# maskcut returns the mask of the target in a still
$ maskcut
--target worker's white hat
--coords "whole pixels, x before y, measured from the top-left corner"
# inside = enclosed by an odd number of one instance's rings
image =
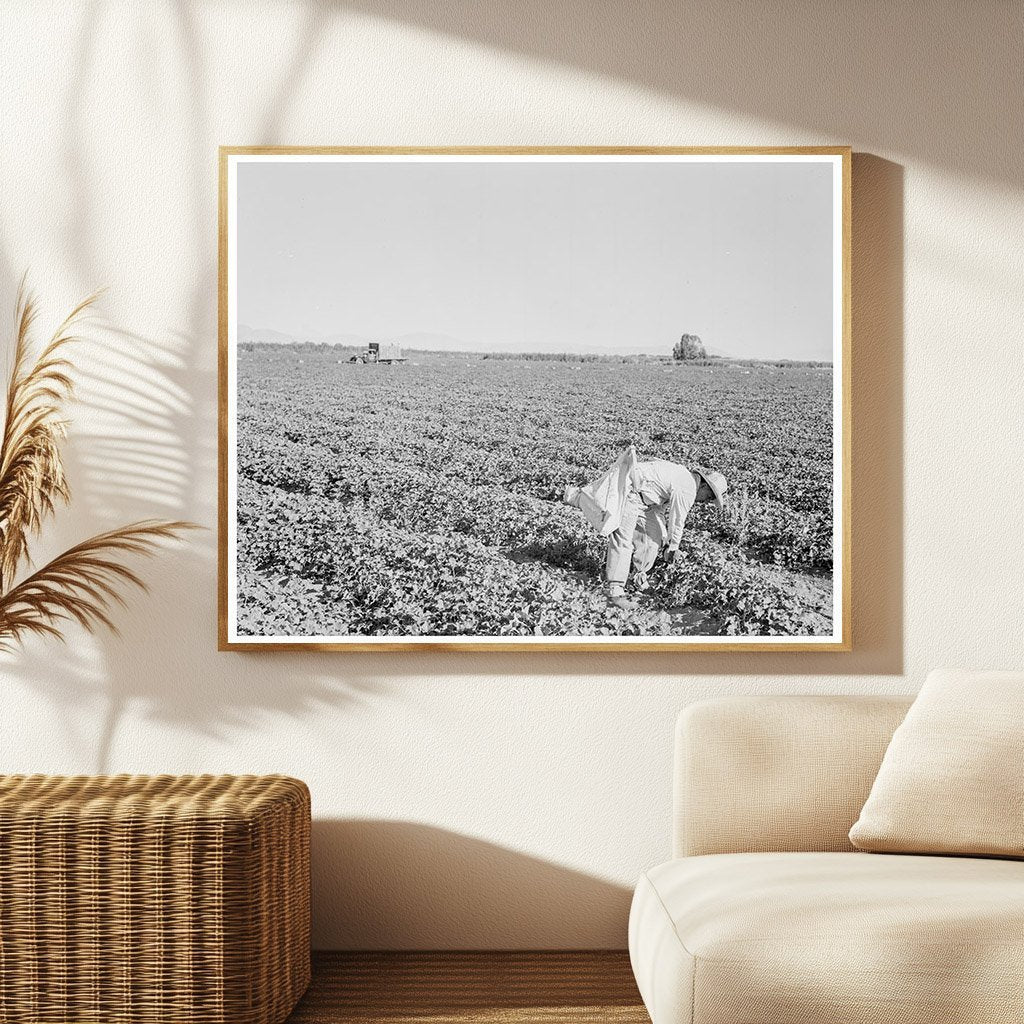
[[[694,470],[707,482],[713,493],[719,510],[723,509],[728,486],[726,478],[722,473],[702,467],[694,467]]]

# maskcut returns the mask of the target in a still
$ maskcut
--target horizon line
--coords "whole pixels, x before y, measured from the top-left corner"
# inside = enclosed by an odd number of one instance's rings
[[[552,358],[563,355],[572,356],[589,356],[605,359],[644,356],[654,358],[672,359],[671,347],[661,350],[601,350],[562,348],[492,348],[448,347],[426,348],[402,343],[403,338],[420,336],[448,338],[458,346],[467,345],[462,339],[442,332],[422,331],[386,336],[372,336],[338,331],[336,335],[316,337],[298,337],[285,331],[268,327],[254,328],[238,320],[236,324],[236,345],[240,343],[237,334],[239,328],[257,334],[265,332],[278,336],[288,341],[273,341],[249,339],[251,343],[283,345],[311,344],[354,349],[360,349],[371,342],[398,343],[405,351],[418,352],[475,355],[537,356]],[[828,358],[808,356],[804,357],[783,355],[738,355],[719,350],[712,346],[707,351],[707,359],[746,360],[761,362],[778,362],[835,364],[830,354]],[[340,335],[358,339],[358,343],[329,340]]]
[[[575,361],[571,359],[562,360],[558,357],[594,357],[592,361],[605,361],[626,360],[643,358],[674,363],[701,363],[711,361],[746,363],[776,363],[834,365],[833,359],[799,358],[784,356],[742,356],[709,353],[706,357],[689,360],[678,360],[670,355],[648,352],[631,352],[609,353],[579,350],[553,350],[549,353],[541,350],[473,349],[431,349],[402,346],[402,352],[431,355],[474,356],[479,357],[498,356],[513,357],[505,361],[512,361],[517,357],[526,361]],[[360,346],[317,339],[293,340],[287,341],[252,341],[240,343],[271,347],[290,347],[306,345],[354,350]],[[532,356],[540,358],[527,359]]]

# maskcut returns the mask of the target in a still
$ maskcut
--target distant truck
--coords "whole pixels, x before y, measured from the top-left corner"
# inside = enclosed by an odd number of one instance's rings
[[[371,363],[384,363],[388,364],[405,362],[408,358],[403,355],[401,345],[395,342],[370,342],[366,351],[352,357],[349,361],[366,364]]]

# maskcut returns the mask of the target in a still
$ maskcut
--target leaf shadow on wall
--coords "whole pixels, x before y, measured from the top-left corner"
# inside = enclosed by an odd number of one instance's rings
[[[413,821],[316,820],[312,837],[313,881],[315,893],[313,943],[316,948],[426,949],[475,948],[572,948],[578,944],[580,916],[587,918],[589,934],[604,936],[607,948],[624,948],[631,889],[487,842]]]
[[[78,400],[89,415],[73,425],[63,452],[74,499],[36,550],[43,555],[118,523],[149,517],[194,518],[212,526],[216,508],[217,416],[216,393],[216,149],[206,142],[211,116],[202,87],[207,63],[194,5],[182,1],[150,14],[152,32],[165,32],[179,59],[182,122],[193,129],[183,138],[188,176],[181,181],[179,210],[191,250],[204,260],[185,299],[181,332],[147,337],[98,318],[74,353]],[[116,756],[116,735],[128,709],[188,730],[198,737],[217,737],[276,713],[300,717],[324,708],[364,703],[387,689],[380,681],[336,672],[323,656],[278,655],[273,676],[259,670],[250,654],[216,656],[215,533],[191,534],[138,569],[152,585],[151,593],[126,592],[127,608],[115,610],[121,638],[100,633],[93,646],[72,625],[67,648],[32,642],[4,670],[45,695],[60,713],[65,749],[98,772],[124,768]],[[89,90],[103,76],[104,4],[84,11],[72,76],[64,100],[62,133],[67,192],[75,197],[66,227],[67,265],[81,296],[103,282],[113,285],[107,301],[130,308],[132,296],[118,294],[119,254],[98,247],[93,231],[106,205],[125,201],[116,173],[97,183],[90,175],[91,160],[96,158]],[[252,128],[254,137],[277,142],[296,91],[315,56],[329,7],[317,3],[306,8],[289,66]],[[158,50],[136,63],[150,93],[158,96],[167,86]],[[0,239],[0,270],[11,296],[21,271]],[[251,770],[277,770],[277,764],[252,765]],[[139,37],[151,47],[160,35]],[[200,768],[206,758],[194,758],[190,767]]]
[[[453,0],[440,5],[399,0],[334,0],[335,10],[428,32],[446,40],[461,40],[499,54],[519,54],[542,65],[574,68],[697,107],[735,113],[743,119],[740,137],[708,138],[702,122],[689,137],[653,138],[642,124],[627,137],[600,135],[601,143],[699,145],[727,143],[779,144],[779,126],[807,137],[791,140],[818,143],[856,141],[862,149],[896,153],[962,174],[1017,184],[1024,178],[1024,154],[1017,135],[1001,127],[1018,122],[1022,78],[1008,78],[1007,69],[1018,67],[1024,27],[1019,5],[1000,3],[955,4],[785,3],[732,5],[688,0],[662,0],[636,5],[566,3],[526,0],[516,5],[514,17],[505,5]],[[573,94],[574,115],[586,125],[588,95],[583,89]],[[564,143],[564,137],[550,138],[550,125],[539,113],[534,122],[547,142]],[[519,135],[512,142],[536,145],[536,137]]]

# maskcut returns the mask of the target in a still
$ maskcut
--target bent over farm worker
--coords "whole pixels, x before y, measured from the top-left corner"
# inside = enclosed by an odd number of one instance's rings
[[[605,574],[609,601],[617,607],[627,609],[633,606],[625,597],[625,587],[631,562],[641,583],[663,549],[666,559],[676,561],[680,558],[679,548],[686,519],[693,504],[713,501],[722,510],[728,484],[722,473],[700,467],[691,468],[661,458],[642,462],[637,460],[635,448],[631,445],[601,477],[582,488],[567,487],[563,497],[567,503],[579,508],[601,536],[608,537]]]

